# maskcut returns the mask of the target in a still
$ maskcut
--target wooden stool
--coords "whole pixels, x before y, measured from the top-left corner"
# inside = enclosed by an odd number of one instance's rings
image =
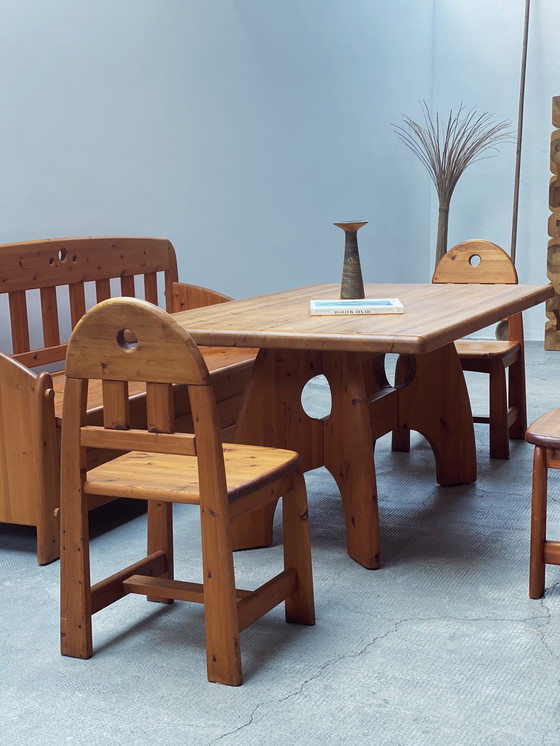
[[[535,446],[533,467],[531,529],[529,594],[531,598],[542,598],[545,587],[545,564],[560,565],[560,541],[546,540],[547,496],[547,483],[548,469],[560,469],[560,410],[556,409],[540,417],[528,428],[525,437],[527,441]]]
[[[231,685],[242,684],[239,632],[284,600],[287,621],[311,625],[315,622],[306,491],[298,453],[278,449],[221,443],[217,409],[206,363],[193,340],[166,312],[145,301],[132,298],[113,298],[97,305],[78,322],[68,343],[61,454],[61,653],[86,659],[92,655],[92,614],[133,592],[157,601],[183,600],[204,603],[208,680]],[[148,555],[91,587],[90,582],[88,516],[88,503],[91,495],[148,500]],[[283,496],[284,570],[254,591],[236,590],[230,524],[277,499]],[[200,505],[203,584],[173,580],[172,502]],[[146,381],[147,429],[131,429],[129,419],[128,382]],[[182,384],[192,410],[195,434],[175,433],[172,384]],[[104,426],[86,425],[87,382],[98,379],[102,381]],[[87,470],[86,449],[115,449],[115,459]]]

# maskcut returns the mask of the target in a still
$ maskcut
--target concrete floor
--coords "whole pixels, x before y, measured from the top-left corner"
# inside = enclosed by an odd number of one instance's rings
[[[444,489],[435,484],[432,452],[420,436],[414,436],[411,454],[391,454],[387,437],[377,443],[376,454],[382,533],[382,569],[368,572],[346,556],[340,500],[332,478],[322,469],[308,475],[318,625],[310,628],[285,624],[278,608],[242,634],[245,683],[240,689],[211,684],[206,681],[202,608],[179,603],[164,607],[147,603],[140,597],[128,597],[94,617],[94,657],[86,662],[58,655],[58,562],[42,568],[36,565],[33,530],[0,524],[1,631],[0,743],[14,746],[116,744],[244,745],[249,744],[377,744],[381,746],[560,745],[560,567],[547,569],[547,594],[541,602],[528,599],[527,581],[531,461],[531,447],[514,441],[511,461],[489,461],[485,426],[476,426],[479,478],[476,484]],[[113,504],[93,513],[93,579],[139,556],[144,538],[144,516],[134,509],[124,516],[122,505]],[[530,420],[560,403],[558,389],[560,353],[544,352],[540,343],[529,343],[527,367]],[[183,505],[176,511],[177,576],[200,580],[197,510]],[[239,585],[250,588],[280,559],[279,545],[269,549],[237,554]],[[307,397],[320,410],[325,388],[316,383]],[[484,376],[473,385],[473,401],[483,400]],[[558,495],[558,472],[551,475],[550,494]],[[551,513],[559,506],[553,498]]]

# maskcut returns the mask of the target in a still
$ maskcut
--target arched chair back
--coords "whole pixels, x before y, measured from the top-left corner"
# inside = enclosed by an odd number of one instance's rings
[[[174,599],[204,603],[208,680],[235,685],[242,683],[239,632],[279,603],[286,601],[286,620],[313,625],[314,615],[306,492],[298,454],[278,449],[221,443],[217,409],[206,363],[191,336],[169,314],[145,301],[133,298],[115,298],[96,305],[77,324],[68,343],[61,454],[61,522],[62,532],[61,569],[61,650],[64,655],[87,658],[93,654],[91,615],[130,593],[144,594],[150,600],[168,602]],[[148,555],[91,587],[89,557],[88,502],[94,495],[148,500]],[[231,537],[231,523],[276,499],[283,497],[284,547],[284,570],[254,591],[236,590]],[[200,505],[203,584],[173,580],[172,502]],[[130,426],[128,386],[132,382],[146,383],[146,427]],[[90,380],[102,380],[103,425],[87,425],[87,390]],[[175,432],[174,401],[178,393],[190,398],[193,426],[192,433]],[[93,449],[114,450],[116,457],[88,470],[86,454]]]

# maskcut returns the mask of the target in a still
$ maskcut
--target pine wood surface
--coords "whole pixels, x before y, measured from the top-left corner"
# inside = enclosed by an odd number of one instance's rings
[[[547,302],[546,309],[547,320],[545,326],[545,348],[549,350],[560,350],[560,96],[554,96],[552,100],[552,124],[554,128],[551,134],[550,149],[550,170],[552,174],[549,187],[549,205],[550,215],[548,221],[548,232],[549,238],[547,252],[547,274],[555,289],[555,295]]]
[[[239,631],[285,600],[286,621],[311,625],[315,623],[307,501],[299,455],[291,451],[242,445],[222,445],[219,416],[208,370],[202,355],[188,334],[165,311],[138,299],[117,298],[103,301],[79,321],[68,344],[62,430],[61,485],[61,653],[86,659],[93,654],[92,614],[130,593],[141,593],[151,601],[193,600],[204,604],[208,680],[231,685],[242,684]],[[148,549],[145,557],[91,587],[88,526],[89,494],[148,500]],[[258,588],[250,592],[236,589],[231,539],[231,523],[258,507],[281,498],[283,503],[284,569]],[[203,584],[175,580],[173,574],[173,536],[170,506],[174,502],[200,505]],[[132,428],[127,384],[141,379],[143,373],[145,382],[146,426],[142,429]],[[103,427],[90,426],[87,399],[88,378],[102,376]],[[177,390],[190,398],[194,433],[176,433],[174,406]],[[87,468],[88,451],[94,448],[136,449],[99,466]]]
[[[455,345],[464,370],[484,373],[489,376],[489,414],[477,414],[473,416],[474,422],[490,424],[490,458],[510,458],[509,438],[522,439],[527,425],[523,322],[521,313],[517,313],[507,317],[498,326],[507,341],[495,340],[458,340]],[[517,284],[519,280],[515,266],[510,256],[496,244],[482,239],[472,239],[463,242],[449,250],[437,265],[432,281],[436,283]],[[398,437],[398,450],[406,450],[410,442],[402,432]]]
[[[527,433],[527,440],[535,445],[533,463],[531,513],[531,528],[529,574],[529,596],[534,599],[542,598],[545,591],[545,573],[547,564],[560,565],[560,541],[547,538],[548,469],[560,469],[560,452],[558,448],[560,441],[560,415],[557,409],[544,415],[531,425]]]
[[[560,449],[560,410],[556,409],[541,416],[527,428],[526,435],[526,440],[531,444],[553,449]]]
[[[404,305],[404,314],[384,315],[310,316],[309,299],[337,298],[339,284],[322,284],[231,302],[224,308],[217,306],[177,313],[175,317],[192,335],[198,344],[300,349],[339,350],[362,352],[395,352],[415,354],[426,353],[546,300],[554,295],[551,285],[442,285],[420,284],[366,284],[366,298],[398,297]]]
[[[38,561],[42,564],[58,558],[58,463],[62,400],[66,378],[62,370],[47,378],[33,370],[41,365],[63,368],[66,352],[66,339],[89,307],[113,295],[140,296],[171,311],[228,301],[228,297],[209,289],[179,282],[174,248],[167,239],[143,237],[83,237],[32,241],[0,245],[0,309],[6,313],[6,323],[0,327],[0,395],[2,402],[0,413],[0,521],[37,526]],[[256,351],[214,347],[205,351],[217,399],[223,436],[227,439],[232,432],[244,389]],[[91,424],[96,424],[101,414],[101,385],[97,381],[89,389],[89,413]],[[139,405],[145,395],[142,385],[131,384],[133,418],[139,416]],[[186,429],[192,425],[188,401],[180,411],[179,427]]]
[[[326,465],[336,479],[341,495],[346,521],[347,553],[366,568],[379,567],[380,543],[373,445],[376,438],[398,426],[417,430],[427,436],[434,451],[438,481],[442,484],[458,484],[476,480],[476,456],[470,404],[454,340],[543,301],[553,293],[549,285],[366,285],[366,297],[399,297],[406,311],[398,315],[340,316],[310,316],[309,299],[338,297],[338,284],[310,286],[229,303],[227,308],[212,307],[173,314],[200,344],[254,346],[260,348],[235,429],[234,441],[289,448],[300,451],[304,470]],[[237,548],[270,544],[272,537],[273,504],[234,525],[234,544]],[[301,407],[301,391],[307,380],[320,373],[326,374],[332,393],[332,413],[324,420],[309,419]],[[401,388],[391,388],[383,375],[383,353],[401,352]]]
[[[520,345],[516,342],[512,342],[493,340],[463,339],[465,340],[459,340],[455,343],[457,351],[461,358],[481,358],[479,357],[490,358],[497,357],[502,358],[511,354],[515,354],[519,349]]]
[[[439,262],[434,272],[432,279],[432,283],[443,283],[518,284],[518,277],[516,268],[508,254],[496,244],[483,239],[472,239],[463,242],[450,249]]]
[[[89,470],[86,492],[97,495],[121,497],[138,497],[197,504],[199,499],[198,463],[194,455],[189,456],[169,452],[173,447],[170,434],[169,440],[161,439],[158,445],[162,452],[148,452],[130,451],[124,455]],[[288,474],[299,464],[299,457],[296,453],[282,450],[228,444],[223,449],[227,490],[230,499],[235,500],[251,491],[264,488],[272,481]],[[90,447],[107,447],[112,441],[100,427],[98,440],[86,439],[81,441]],[[115,446],[123,451],[127,446],[123,441]],[[149,439],[144,438],[143,447],[149,446]],[[181,434],[177,438],[184,439],[189,435]]]

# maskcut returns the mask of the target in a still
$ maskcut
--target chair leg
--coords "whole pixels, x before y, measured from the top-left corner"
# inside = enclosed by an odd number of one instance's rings
[[[410,429],[407,424],[406,426],[397,426],[392,432],[392,440],[391,447],[392,451],[403,452],[410,452]],[[397,388],[403,387],[411,375],[410,369],[411,361],[411,357],[402,355],[398,358],[395,371],[394,386]]]
[[[508,390],[509,407],[517,409],[517,419],[510,425],[509,432],[509,437],[513,439],[524,439],[527,423],[526,388],[525,367],[523,351],[521,351],[517,360],[509,367],[508,372],[509,383]]]
[[[508,459],[510,455],[509,442],[509,435],[507,411],[507,392],[505,368],[500,360],[492,361],[490,368],[489,396],[490,412],[489,416],[490,422],[490,457],[498,459]]]
[[[174,576],[173,559],[173,535],[172,512],[172,503],[165,503],[150,500],[148,503],[148,527],[147,550],[148,554],[158,551],[164,551],[167,561],[167,570],[163,576],[172,580]],[[147,601],[163,603],[172,603],[172,599],[148,596]]]
[[[540,598],[544,595],[545,581],[545,570],[544,551],[546,536],[547,490],[547,480],[546,449],[535,446],[533,466],[532,499],[531,526],[529,595],[534,599]]]
[[[90,584],[88,512],[87,500],[81,499],[86,505],[80,505],[80,500],[69,500],[61,512],[61,550],[60,554],[61,614],[60,627],[62,655],[81,658],[90,658],[93,652],[92,635],[92,622]]]
[[[228,685],[237,686],[243,684],[242,673],[233,557],[229,528],[225,518],[201,509],[202,552],[207,673],[209,681]]]
[[[299,472],[293,475],[293,487],[282,499],[284,561],[285,568],[295,568],[297,572],[298,584],[297,591],[287,598],[285,602],[286,621],[300,624],[315,625],[315,618],[310,539],[307,496],[305,482],[302,474]]]

